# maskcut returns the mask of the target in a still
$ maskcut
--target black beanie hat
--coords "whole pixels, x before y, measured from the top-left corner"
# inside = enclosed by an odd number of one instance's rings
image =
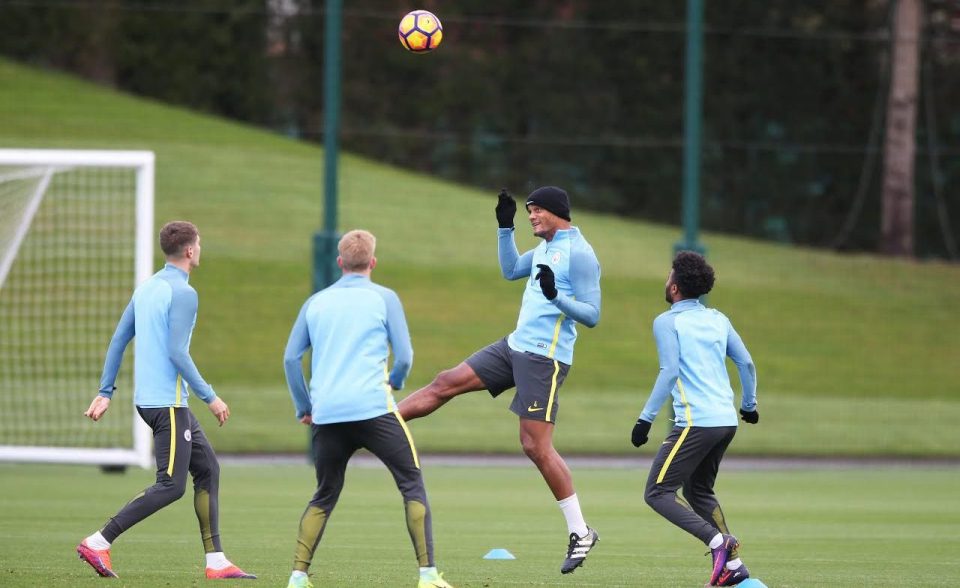
[[[545,186],[536,189],[529,195],[526,202],[526,206],[536,205],[544,209],[565,220],[570,221],[570,204],[568,194],[563,189],[553,186]]]

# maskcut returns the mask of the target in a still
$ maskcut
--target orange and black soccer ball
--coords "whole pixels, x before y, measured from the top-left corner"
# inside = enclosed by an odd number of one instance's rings
[[[441,43],[443,36],[442,26],[438,18],[430,12],[425,10],[415,10],[405,15],[400,22],[398,29],[399,40],[406,50],[416,53],[425,53],[433,50]]]

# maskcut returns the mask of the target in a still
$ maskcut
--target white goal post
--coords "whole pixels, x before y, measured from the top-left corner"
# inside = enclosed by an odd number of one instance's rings
[[[0,149],[0,461],[82,463],[109,466],[153,466],[152,433],[133,407],[133,363],[129,349],[116,383],[118,389],[107,415],[95,424],[82,414],[96,394],[105,352],[116,323],[136,286],[153,274],[154,153],[147,151]]]

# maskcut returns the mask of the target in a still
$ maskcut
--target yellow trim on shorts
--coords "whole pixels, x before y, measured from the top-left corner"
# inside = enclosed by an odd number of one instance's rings
[[[170,429],[170,441],[167,472],[167,475],[172,477],[174,468],[174,464],[176,449],[177,433],[176,426],[175,411],[174,407],[169,407]],[[179,382],[179,376],[178,378],[178,384]]]
[[[181,400],[182,376],[178,373],[176,384],[176,393],[174,406],[180,406]]]
[[[686,400],[682,381],[678,378],[677,383],[677,387],[680,393],[681,401],[684,407],[684,414],[686,419],[687,425],[683,430],[681,434],[664,463],[659,473],[656,483],[658,484],[662,482],[672,461],[686,437],[690,429],[693,425],[690,406]]]
[[[411,450],[415,465],[420,470],[420,464],[418,454],[411,434],[406,424],[399,411],[395,410],[393,413],[396,417],[404,432],[408,441]]]
[[[555,359],[553,360],[554,366],[554,371],[552,376],[550,394],[549,392],[548,402],[546,410],[546,422],[551,422],[552,407],[554,402],[555,395],[557,388],[557,379],[560,367],[559,362]]]
[[[554,355],[558,341],[560,330],[561,325],[564,318],[566,317],[561,313],[558,318],[555,326],[553,338],[547,357],[552,359]]]

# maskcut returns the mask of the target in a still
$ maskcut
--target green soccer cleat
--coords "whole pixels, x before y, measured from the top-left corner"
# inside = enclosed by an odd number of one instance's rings
[[[305,576],[299,576],[295,578],[291,577],[287,586],[287,588],[314,588],[314,585],[310,581],[308,576],[304,575]]]
[[[444,580],[441,573],[435,573],[425,578],[421,577],[418,584],[418,588],[454,588],[453,586]]]

